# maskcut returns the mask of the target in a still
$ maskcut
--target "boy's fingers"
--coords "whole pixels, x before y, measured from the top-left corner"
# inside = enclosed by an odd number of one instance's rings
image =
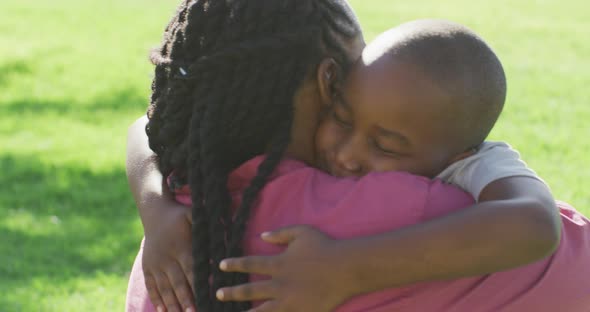
[[[273,299],[275,295],[276,291],[275,284],[271,281],[260,281],[262,282],[257,282],[219,289],[216,293],[217,299],[221,301],[247,301],[260,300]]]
[[[251,256],[247,257],[235,258],[226,259],[222,260],[219,266],[222,271],[229,272],[249,273],[253,274],[272,275],[276,270],[276,256]]]
[[[190,288],[187,278],[180,266],[172,266],[174,267],[169,267],[166,273],[171,284],[177,300],[182,307],[182,311],[187,311],[188,308],[194,309],[193,301],[194,303],[193,295]]]
[[[156,281],[153,275],[144,273],[145,282],[146,288],[148,292],[148,295],[154,307],[156,307],[157,312],[161,312],[163,311],[164,303],[159,293]]]
[[[154,276],[157,284],[158,290],[166,308],[166,312],[180,312],[180,305],[178,301],[171,285],[168,278],[165,274],[160,272]]]

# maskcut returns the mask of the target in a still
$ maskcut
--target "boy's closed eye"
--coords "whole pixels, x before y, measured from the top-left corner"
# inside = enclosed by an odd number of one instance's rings
[[[353,122],[344,117],[340,115],[340,114],[335,107],[330,113],[330,118],[332,118],[337,124],[343,128],[348,129],[352,129],[353,124],[351,123]]]
[[[405,155],[404,154],[400,152],[397,151],[397,149],[390,146],[389,147],[387,143],[381,143],[379,139],[371,138],[370,140],[372,145],[377,151],[378,152],[387,157],[398,158],[399,158]]]
[[[405,154],[401,152],[399,148],[394,141],[394,138],[390,138],[386,135],[377,135],[379,136],[368,137],[368,145],[373,148],[375,152],[381,155],[386,157],[397,158],[403,157]],[[329,117],[340,127],[346,130],[353,130],[354,124],[347,115],[346,109],[340,105],[336,104],[334,108],[330,112]]]

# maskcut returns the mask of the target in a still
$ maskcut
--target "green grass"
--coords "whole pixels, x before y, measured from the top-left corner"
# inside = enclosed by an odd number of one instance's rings
[[[126,185],[124,170],[125,135],[127,126],[145,111],[152,70],[147,60],[147,50],[159,43],[162,31],[175,6],[175,1],[103,0],[39,2],[4,0],[0,5],[0,217],[0,311],[122,311],[128,274],[142,234],[141,226]],[[590,82],[590,20],[586,15],[590,8],[586,1],[477,1],[420,1],[356,0],[351,2],[359,14],[368,39],[382,31],[403,21],[423,17],[447,18],[466,24],[484,37],[497,51],[505,65],[509,79],[509,96],[506,109],[491,137],[508,141],[520,151],[525,159],[551,186],[556,197],[571,203],[590,215],[590,171],[586,167],[589,160],[590,142],[586,137],[590,132],[590,94],[586,89]]]

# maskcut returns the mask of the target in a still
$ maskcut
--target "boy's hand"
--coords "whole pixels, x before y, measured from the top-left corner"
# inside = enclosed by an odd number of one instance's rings
[[[351,279],[343,268],[341,242],[330,238],[314,228],[307,226],[294,226],[270,233],[266,233],[261,236],[266,242],[274,244],[288,244],[287,249],[281,254],[274,256],[254,256],[223,260],[220,264],[221,269],[228,272],[240,272],[254,274],[269,275],[272,279],[258,282],[220,289],[217,294],[219,300],[226,301],[246,301],[269,300],[261,305],[251,310],[256,312],[299,311],[329,312],[333,310],[351,296]]]
[[[191,235],[190,208],[179,205],[169,207],[169,213],[163,215],[158,226],[150,229],[145,228],[145,238],[142,262],[146,285],[150,299],[158,312],[166,310],[170,312],[183,311],[195,311],[193,295],[193,279],[191,245]]]

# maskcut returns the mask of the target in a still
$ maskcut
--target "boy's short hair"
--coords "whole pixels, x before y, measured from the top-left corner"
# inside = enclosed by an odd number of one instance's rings
[[[441,20],[419,20],[406,23],[385,33],[375,40],[376,47],[377,57],[389,57],[415,65],[451,96],[454,105],[452,114],[454,119],[450,127],[456,127],[455,134],[461,140],[460,144],[466,148],[476,147],[485,140],[501,113],[506,97],[506,77],[501,63],[492,49],[476,34],[464,26],[452,22]]]

